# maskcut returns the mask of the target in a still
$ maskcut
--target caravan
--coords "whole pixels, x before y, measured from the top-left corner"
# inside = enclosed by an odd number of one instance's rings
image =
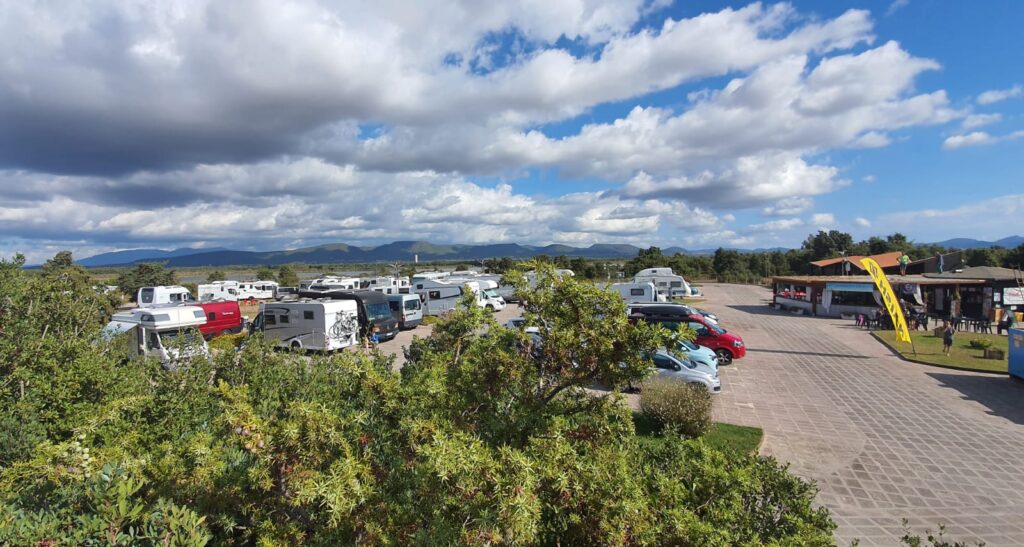
[[[204,338],[196,329],[206,324],[206,314],[202,308],[195,306],[166,306],[168,307],[140,308],[115,314],[104,329],[104,335],[109,339],[118,339],[124,344],[128,357],[155,356],[165,368],[173,369],[180,360],[193,357],[202,356],[209,358],[210,354]]]
[[[178,304],[194,302],[194,298],[188,289],[181,286],[174,285],[170,286],[141,287],[137,293],[136,302],[141,306],[148,306],[164,304]]]
[[[365,279],[361,281],[361,289],[377,291],[386,295],[407,294],[411,291],[408,277],[398,277],[384,276]]]
[[[343,349],[357,344],[359,329],[357,304],[350,300],[316,300],[318,301],[274,302],[261,304],[259,313],[249,326],[249,333],[262,332],[265,338],[279,346],[300,350],[329,351]]]
[[[643,269],[634,276],[634,283],[650,283],[654,284],[660,294],[667,298],[690,296],[691,291],[689,285],[683,277],[675,274],[671,268],[665,267]]]
[[[209,301],[218,300],[237,301],[239,298],[239,282],[227,280],[225,281],[215,281],[211,283],[198,285],[197,289],[199,301]]]
[[[360,280],[356,278],[340,278],[333,276],[322,277],[311,282],[308,287],[308,291],[312,292],[341,291],[354,291],[360,289]],[[300,293],[304,291],[300,290]]]
[[[644,283],[616,283],[609,286],[609,289],[619,294],[627,304],[636,303],[644,303],[665,302],[666,300],[663,296],[659,294],[653,283],[648,282]]]

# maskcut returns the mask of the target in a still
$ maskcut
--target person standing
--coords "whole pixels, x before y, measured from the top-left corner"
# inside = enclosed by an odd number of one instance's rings
[[[944,355],[948,357],[950,354],[951,348],[953,344],[955,331],[952,325],[948,322],[947,322],[943,331],[943,351]]]
[[[898,259],[900,270],[900,275],[905,277],[906,273],[907,267],[910,261],[909,256],[905,252],[901,251],[901,255]]]
[[[940,253],[936,253],[935,257],[937,265],[937,272],[941,275],[944,271],[944,256]]]
[[[1009,307],[1004,309],[1003,315],[999,324],[997,327],[997,332],[1001,335],[1004,328],[1009,335],[1009,329],[1014,328],[1016,322],[1016,318],[1013,310]]]

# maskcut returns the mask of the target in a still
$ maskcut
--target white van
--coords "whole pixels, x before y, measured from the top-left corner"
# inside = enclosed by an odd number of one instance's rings
[[[423,308],[422,303],[418,295],[410,294],[389,294],[387,298],[392,315],[399,324],[399,329],[411,329],[416,327],[422,322],[423,314]]]
[[[203,302],[214,300],[238,301],[239,297],[239,281],[224,280],[222,281],[215,281],[211,283],[198,285],[197,289],[199,301]]]
[[[164,304],[179,304],[196,301],[189,290],[184,287],[176,285],[168,286],[143,287],[138,290],[137,294],[136,301],[141,307]]]
[[[262,332],[265,338],[281,347],[320,351],[332,351],[346,348],[357,344],[359,331],[358,304],[353,300],[308,300],[292,302],[274,302],[261,304],[259,313],[250,324],[249,333]]]
[[[665,302],[666,300],[663,296],[659,294],[654,284],[649,282],[643,283],[631,282],[633,283],[617,283],[610,285],[609,289],[619,294],[626,303],[642,303]]]
[[[198,356],[210,357],[208,346],[198,328],[206,323],[206,315],[203,309],[197,306],[169,306],[161,307],[140,308],[115,314],[104,329],[104,334],[109,340],[124,334],[128,357],[153,356],[157,357],[165,368],[173,369],[180,359]]]

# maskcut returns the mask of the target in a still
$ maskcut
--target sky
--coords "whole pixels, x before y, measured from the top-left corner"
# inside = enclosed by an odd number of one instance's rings
[[[1024,3],[1013,0],[976,2],[928,0],[762,3],[650,0],[436,1],[237,0],[0,2],[0,257],[22,252],[32,264],[67,248],[80,257],[112,250],[193,246],[267,250],[340,242],[368,246],[398,240],[425,240],[437,243],[626,243],[690,248],[795,246],[817,229],[840,229],[860,238],[900,231],[919,243],[964,236],[991,240],[1024,232]]]

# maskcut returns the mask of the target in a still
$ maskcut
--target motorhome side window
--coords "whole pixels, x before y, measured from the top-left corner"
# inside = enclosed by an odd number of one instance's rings
[[[275,315],[271,314],[265,314],[264,319],[265,325],[276,325],[276,319]]]
[[[305,310],[303,313],[304,320],[313,320],[314,318],[314,312],[310,310]]]
[[[290,319],[289,315],[286,313],[280,316],[280,323],[284,324],[288,324],[290,323]]]
[[[441,295],[440,291],[434,290],[435,291],[430,291],[429,290],[428,295],[430,299],[440,299]]]
[[[635,288],[631,288],[633,289],[630,289],[630,295],[633,296],[643,296],[645,293],[644,289]]]
[[[681,281],[672,281],[670,284],[670,286],[674,288],[681,287],[682,285]]]

